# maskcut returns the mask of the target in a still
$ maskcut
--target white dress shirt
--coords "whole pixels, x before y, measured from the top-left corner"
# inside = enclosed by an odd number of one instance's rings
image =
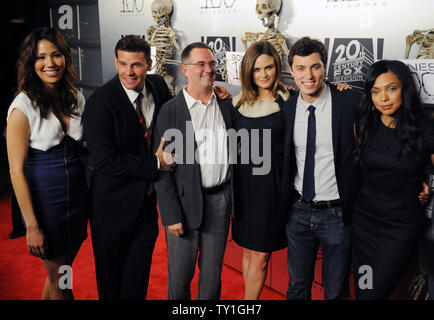
[[[188,94],[184,87],[183,92],[191,117],[197,148],[195,159],[200,165],[202,181],[202,187],[207,188],[217,186],[225,182],[229,166],[227,135],[225,123],[218,104],[216,96],[213,91],[209,102],[205,105]]]
[[[15,97],[8,110],[7,117],[8,120],[11,113],[15,108],[20,110],[28,118],[30,129],[30,133],[29,146],[42,151],[46,151],[53,147],[58,145],[62,141],[65,136],[65,133],[58,118],[51,112],[49,112],[47,118],[45,119],[40,116],[40,109],[36,106],[34,107],[32,102],[26,93],[22,92]],[[67,133],[70,137],[77,141],[81,139],[83,134],[83,130],[81,120],[81,116],[84,110],[85,100],[81,92],[77,92],[77,103],[76,116],[71,116],[69,126]]]
[[[315,106],[316,130],[315,159],[315,167],[314,171],[315,183],[315,194],[314,201],[322,201],[339,199],[339,195],[335,173],[333,145],[332,138],[332,98],[330,88],[328,84],[324,84],[324,88],[319,98],[312,103],[308,103],[302,99],[301,94],[298,96],[295,118],[294,129],[294,140],[297,171],[294,182],[295,190],[302,195],[304,170],[306,153],[307,131],[309,114],[308,107],[311,105]]]

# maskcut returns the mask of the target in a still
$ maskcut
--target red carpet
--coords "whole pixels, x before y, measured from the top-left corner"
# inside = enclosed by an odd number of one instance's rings
[[[27,251],[25,237],[12,240],[8,238],[11,228],[11,203],[8,195],[2,195],[0,201],[0,300],[36,300],[40,299],[45,278],[45,271],[39,259],[31,256]],[[92,246],[89,232],[89,236],[83,244],[73,264],[73,289],[76,300],[94,300],[98,298],[97,294]],[[167,256],[164,231],[161,227],[154,252],[148,292],[148,300],[165,300],[167,296]],[[224,265],[222,276],[222,292],[221,299],[226,300],[242,300],[244,295],[244,287],[242,273]],[[275,291],[265,287],[261,296],[261,300],[284,300],[284,296]],[[192,284],[192,297],[195,297],[197,290],[197,272]]]

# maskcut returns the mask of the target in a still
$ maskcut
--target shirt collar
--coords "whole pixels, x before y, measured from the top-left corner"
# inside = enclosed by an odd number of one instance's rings
[[[147,92],[145,84],[142,89],[143,90],[138,91],[127,89],[121,82],[121,84],[125,91],[129,99],[134,106],[135,101],[137,98],[140,92],[142,93],[144,98],[146,99],[147,95]]]
[[[200,103],[202,106],[202,102],[199,100],[194,98],[186,91],[186,87],[183,88],[183,92],[187,105],[188,109],[190,110],[196,103]],[[214,92],[213,91],[209,101],[206,106],[208,106],[213,103],[216,99],[216,96]]]
[[[328,84],[324,82],[324,87],[321,94],[319,98],[312,103],[309,103],[303,100],[300,93],[298,97],[297,106],[301,106],[299,107],[307,111],[310,105],[314,105],[317,110],[322,111],[324,110],[328,96],[330,93],[330,89]]]

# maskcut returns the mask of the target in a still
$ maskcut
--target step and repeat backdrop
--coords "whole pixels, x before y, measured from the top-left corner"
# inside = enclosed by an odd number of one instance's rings
[[[177,92],[187,83],[179,69],[180,51],[191,42],[199,41],[208,43],[215,50],[218,62],[217,80],[228,86],[233,95],[239,92],[238,69],[247,46],[256,39],[267,38],[274,42],[283,57],[284,82],[292,84],[286,57],[288,48],[299,38],[307,36],[323,41],[329,50],[326,75],[330,82],[343,82],[362,89],[366,71],[372,63],[379,59],[397,59],[405,61],[412,70],[425,108],[434,111],[434,4],[431,0],[222,0],[105,0],[99,2],[103,82],[107,81],[116,74],[114,63],[114,49],[116,42],[125,34],[140,34],[154,46],[153,54],[154,64],[158,65],[153,71],[166,76],[169,84],[173,83],[173,91]],[[273,254],[266,284],[284,294],[287,288],[288,278],[285,249]],[[241,271],[241,249],[229,240],[224,262]],[[322,256],[319,251],[314,290],[322,291],[323,287],[320,269]],[[408,298],[408,281],[394,296]],[[413,268],[409,274],[410,279],[419,272]],[[434,188],[434,179],[430,179],[431,185]]]
[[[179,68],[181,50],[192,42],[206,42],[215,50],[218,63],[217,81],[227,86],[234,96],[240,91],[238,69],[247,46],[257,39],[269,39],[283,56],[283,81],[292,84],[287,58],[288,50],[297,39],[307,36],[323,41],[329,50],[326,74],[329,81],[346,83],[362,89],[367,68],[378,59],[399,59],[407,63],[413,74],[426,112],[432,116],[434,112],[434,1],[430,0],[99,0],[97,6],[95,1],[83,1],[79,6],[59,5],[51,10],[52,24],[60,28],[66,37],[79,49],[74,57],[75,61],[83,61],[78,70],[83,88],[93,90],[116,75],[114,46],[123,35],[134,34],[141,35],[150,43],[155,67],[152,72],[163,75],[175,94],[187,83]],[[273,253],[266,284],[285,295],[288,279],[285,249]],[[224,262],[241,271],[241,249],[229,239]],[[321,264],[322,255],[319,251],[313,290],[322,291]],[[404,288],[398,291],[394,297],[408,298],[408,281]],[[102,69],[94,56],[99,55],[99,39],[100,41]],[[429,217],[433,206],[433,199],[426,210]],[[434,190],[434,175],[430,175],[429,183]],[[413,269],[409,279],[419,272]],[[89,23],[99,16],[99,23]]]
[[[345,82],[357,87],[362,87],[366,70],[376,59],[408,59],[418,85],[424,104],[434,106],[434,61],[429,59],[434,59],[434,2],[429,0],[234,0],[99,0],[99,11],[102,59],[102,77],[104,82],[115,76],[114,57],[114,47],[119,38],[127,34],[137,34],[165,49],[157,53],[157,57],[164,58],[165,63],[164,72],[175,77],[174,88],[177,92],[186,82],[179,70],[180,51],[191,42],[199,41],[209,43],[216,52],[219,65],[217,81],[229,81],[231,91],[238,92],[236,69],[249,42],[262,36],[269,28],[273,28],[284,59],[284,81],[291,83],[285,50],[300,37],[309,36],[323,41],[329,49],[327,76],[331,82]],[[163,19],[168,20],[164,25]]]
[[[102,62],[102,78],[104,83],[116,74],[114,62],[114,49],[116,42],[125,34],[140,34],[154,46],[153,57],[157,66],[153,71],[166,76],[169,85],[173,82],[173,90],[177,93],[187,82],[179,70],[180,51],[191,42],[199,41],[208,43],[216,52],[218,63],[217,80],[228,86],[233,95],[239,92],[238,68],[247,45],[256,39],[266,37],[275,42],[283,56],[284,81],[292,84],[286,57],[288,48],[299,38],[307,36],[323,41],[328,48],[329,52],[326,75],[330,82],[344,82],[358,88],[362,88],[366,71],[373,62],[379,59],[395,59],[404,60],[412,70],[425,108],[434,112],[434,1],[429,0],[244,0],[99,0],[100,31]],[[267,285],[285,294],[287,286],[286,250],[273,253]],[[237,269],[241,269],[241,249],[229,241],[225,262]],[[322,290],[322,281],[319,268],[315,277],[314,288]],[[430,179],[431,185],[434,188],[434,179]],[[321,251],[317,257],[321,261]]]

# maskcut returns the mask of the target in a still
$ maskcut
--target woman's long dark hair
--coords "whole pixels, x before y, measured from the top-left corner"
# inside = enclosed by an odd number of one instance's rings
[[[399,158],[408,156],[415,152],[421,151],[423,138],[420,126],[421,117],[419,96],[417,92],[413,77],[407,66],[402,62],[394,60],[382,60],[371,65],[367,73],[366,78],[363,97],[356,116],[355,130],[356,132],[356,147],[355,152],[356,160],[361,162],[366,144],[373,135],[380,123],[381,114],[374,106],[371,96],[371,90],[378,76],[390,71],[396,75],[401,82],[402,105],[393,116],[396,124],[396,132],[399,144]]]
[[[17,63],[17,70],[18,82],[16,95],[24,91],[29,97],[33,103],[33,105],[38,107],[42,118],[47,118],[50,111],[58,118],[61,123],[64,131],[66,127],[61,115],[70,116],[74,115],[77,104],[76,94],[78,91],[73,84],[75,77],[75,73],[72,67],[71,49],[70,48],[59,31],[52,28],[43,27],[34,30],[23,40],[20,50],[20,56]],[[62,79],[56,84],[56,88],[54,96],[47,92],[42,81],[36,73],[35,68],[37,45],[38,41],[45,39],[53,43],[63,55],[65,59],[65,70]]]

